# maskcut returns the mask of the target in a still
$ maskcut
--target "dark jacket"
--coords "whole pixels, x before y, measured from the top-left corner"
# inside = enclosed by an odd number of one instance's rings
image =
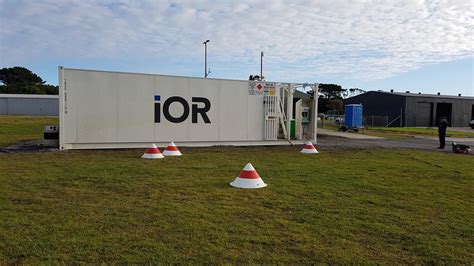
[[[446,119],[442,119],[439,123],[438,129],[438,133],[444,135],[446,134],[447,126],[448,128],[449,123]]]

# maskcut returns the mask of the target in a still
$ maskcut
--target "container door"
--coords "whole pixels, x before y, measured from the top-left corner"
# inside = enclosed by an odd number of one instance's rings
[[[278,96],[273,96],[267,95],[265,96],[264,97],[264,105],[265,125],[264,136],[265,140],[277,140],[278,134],[278,129],[279,123],[278,112],[277,107],[278,109]]]

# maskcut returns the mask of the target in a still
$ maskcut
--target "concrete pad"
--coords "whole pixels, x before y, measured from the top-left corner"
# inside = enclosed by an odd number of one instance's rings
[[[318,128],[318,134],[323,135],[331,136],[335,136],[344,138],[353,139],[362,139],[366,140],[375,139],[386,139],[382,137],[381,137],[366,135],[359,133],[344,132],[336,131],[331,130],[323,129]]]
[[[474,133],[474,129],[472,129],[469,127],[448,127],[447,131],[449,132],[450,131],[465,132],[470,133]]]
[[[393,139],[350,139],[333,136],[321,136],[318,140],[318,145],[327,149],[331,149],[331,148],[339,150],[349,149],[353,148],[362,149],[381,148],[398,149],[402,148],[428,150],[433,152],[448,153],[453,153],[451,146],[451,142],[447,141],[446,149],[436,149],[439,145],[438,140],[427,137],[422,138],[416,137]],[[471,150],[470,156],[474,156],[474,150]],[[471,145],[471,143],[463,142],[465,144]]]
[[[446,141],[448,142],[465,143],[469,144],[470,143],[474,143],[474,138],[460,138],[446,137]],[[415,138],[424,139],[436,140],[437,142],[439,139],[439,137],[435,137],[421,136],[414,136]]]
[[[474,133],[474,129],[472,129],[469,127],[448,127],[447,130],[448,134],[451,130],[451,132],[456,131],[454,132],[459,132]],[[438,130],[438,128],[436,127],[428,127],[435,130]],[[428,128],[426,127],[415,127],[418,128]]]

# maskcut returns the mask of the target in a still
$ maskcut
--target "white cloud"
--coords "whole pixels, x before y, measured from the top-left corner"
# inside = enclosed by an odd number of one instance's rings
[[[68,1],[46,0],[30,1],[0,0],[0,63],[4,65],[46,61],[59,58],[67,64],[67,60],[82,59],[96,60],[129,57],[138,60],[151,60],[172,58],[184,61],[200,60],[202,56],[202,41],[210,39],[214,66],[220,67],[222,71],[249,73],[258,63],[260,50],[265,51],[265,69],[279,80],[300,78],[305,79],[321,76],[342,76],[365,80],[379,79],[415,69],[427,63],[448,61],[473,56],[474,33],[474,9],[472,1],[456,0],[344,1],[340,0],[298,1],[269,0],[227,1],[193,0],[159,1],[90,1],[84,0]]]

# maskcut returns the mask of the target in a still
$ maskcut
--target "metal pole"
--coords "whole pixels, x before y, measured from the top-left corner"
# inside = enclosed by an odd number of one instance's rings
[[[263,58],[264,54],[263,56],[263,51],[261,51],[261,57],[260,72],[260,78],[263,78]]]
[[[313,125],[313,140],[314,144],[317,144],[317,136],[318,126],[317,122],[318,114],[318,107],[319,89],[319,84],[315,84],[315,85],[313,88],[314,93],[313,100],[313,117],[310,119],[314,121],[312,125]]]
[[[205,67],[204,78],[207,78],[208,74],[209,74],[207,70],[207,44],[209,41],[210,40],[206,40],[206,41],[202,43],[205,45]]]

